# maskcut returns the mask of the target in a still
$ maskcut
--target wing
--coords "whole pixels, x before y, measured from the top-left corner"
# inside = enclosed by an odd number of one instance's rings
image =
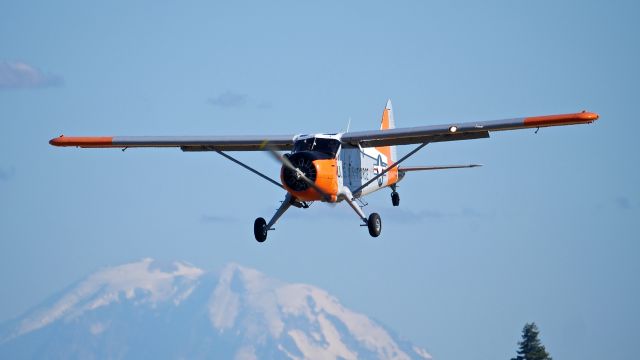
[[[451,141],[484,138],[490,137],[488,132],[532,128],[590,123],[598,119],[598,114],[584,111],[580,113],[517,118],[489,121],[458,123],[451,123],[438,125],[380,130],[349,132],[342,135],[342,142],[354,146],[366,147],[400,145],[430,142]]]
[[[367,147],[412,144],[417,143],[464,140],[490,137],[488,132],[529,128],[590,123],[598,119],[598,114],[589,112],[580,113],[520,118],[479,122],[453,123],[438,125],[343,133],[342,142],[347,145]],[[295,135],[275,135],[267,136],[263,135],[245,136],[138,136],[68,137],[62,135],[51,140],[50,144],[56,146],[68,146],[88,148],[172,147],[178,147],[185,151],[260,151],[272,149],[281,150],[292,150]]]
[[[398,171],[402,172],[425,171],[438,170],[451,169],[470,168],[477,167],[481,167],[481,164],[469,164],[467,165],[453,165],[431,166],[425,166],[403,167],[398,167]]]
[[[295,135],[277,135],[267,136],[263,135],[247,136],[146,136],[135,137],[129,136],[97,137],[68,137],[63,135],[51,140],[50,144],[56,146],[69,146],[87,148],[122,148],[145,147],[178,147],[185,151],[263,151],[271,149],[282,150],[290,150],[293,146],[293,140]]]

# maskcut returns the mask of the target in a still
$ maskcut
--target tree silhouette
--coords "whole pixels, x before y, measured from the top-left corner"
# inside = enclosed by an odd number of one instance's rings
[[[539,331],[535,323],[526,323],[523,329],[522,336],[522,341],[518,342],[519,348],[517,352],[517,356],[510,360],[552,360],[545,348],[541,343],[538,337]]]

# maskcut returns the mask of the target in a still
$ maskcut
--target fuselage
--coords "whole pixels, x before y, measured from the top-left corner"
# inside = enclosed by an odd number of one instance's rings
[[[360,189],[363,185],[385,170],[391,165],[389,157],[390,152],[389,148],[361,148],[342,144],[340,139],[342,134],[322,134],[300,135],[295,138],[293,151],[286,156],[295,167],[299,169],[311,180],[330,197],[329,202],[337,202],[342,200],[343,196],[351,193],[355,197],[360,197],[396,183],[402,178],[398,172],[397,168],[394,168],[365,187]],[[323,200],[323,196],[310,187],[293,171],[283,167],[281,171],[281,181],[286,190],[299,201],[312,201]]]

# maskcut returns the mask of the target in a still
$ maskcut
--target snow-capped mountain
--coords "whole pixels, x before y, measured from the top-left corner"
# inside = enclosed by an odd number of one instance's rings
[[[399,338],[364,315],[344,308],[336,298],[319,288],[303,284],[290,284],[270,278],[256,270],[229,263],[220,273],[207,272],[181,261],[164,265],[150,258],[138,262],[108,268],[91,275],[17,319],[0,326],[0,358],[145,358],[288,359],[432,359],[425,350]]]

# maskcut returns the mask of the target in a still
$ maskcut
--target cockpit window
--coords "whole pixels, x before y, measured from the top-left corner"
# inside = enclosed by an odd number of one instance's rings
[[[294,145],[294,152],[307,151],[315,151],[323,153],[328,155],[333,158],[335,157],[340,147],[340,141],[335,139],[317,138],[307,138],[309,139],[300,140],[296,141]]]

